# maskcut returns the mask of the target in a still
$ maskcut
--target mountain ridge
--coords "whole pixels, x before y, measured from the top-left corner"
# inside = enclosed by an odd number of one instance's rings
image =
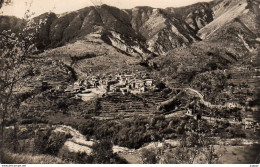
[[[168,54],[176,50],[189,47],[194,43],[200,43],[200,41],[206,41],[216,47],[225,47],[226,52],[223,53],[222,58],[229,61],[234,62],[241,58],[248,52],[256,52],[259,35],[259,15],[257,5],[260,2],[247,0],[238,1],[224,0],[217,0],[207,3],[197,3],[186,7],[176,8],[168,8],[164,9],[141,6],[130,9],[120,9],[106,5],[86,7],[76,11],[64,14],[58,15],[54,13],[46,13],[32,19],[36,22],[46,19],[46,24],[42,27],[38,36],[37,44],[39,48],[43,50],[69,46],[71,44],[75,43],[79,40],[93,42],[93,35],[97,39],[113,47],[122,54],[128,56],[132,56],[144,62],[154,57]],[[13,22],[9,28],[15,27],[16,21]],[[91,55],[94,53],[85,51],[83,52]],[[249,18],[253,19],[251,22]],[[9,20],[15,20],[14,18]]]
[[[196,33],[186,22],[181,19],[177,18],[164,9],[157,9],[149,7],[137,7],[130,9],[123,10],[107,5],[103,5],[96,7],[93,6],[84,8],[79,10],[59,15],[52,13],[45,13],[32,19],[39,21],[39,19],[47,18],[48,24],[41,30],[45,32],[44,36],[39,34],[40,48],[51,48],[64,45],[66,43],[76,38],[84,37],[86,35],[94,32],[100,29],[107,31],[113,31],[135,40],[142,41],[145,43],[144,47],[149,49],[156,54],[164,54],[168,51],[177,47],[186,45],[199,39],[196,35]],[[166,36],[168,40],[164,43],[160,38],[165,38]],[[158,22],[156,27],[154,21]],[[149,27],[151,23],[154,27]]]

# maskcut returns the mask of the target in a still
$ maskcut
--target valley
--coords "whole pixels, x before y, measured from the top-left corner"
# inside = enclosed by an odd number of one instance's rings
[[[132,9],[121,9],[106,5],[88,7],[60,15],[50,12],[35,17],[28,21],[9,16],[0,16],[0,92],[1,154],[0,163],[39,163],[116,164],[134,163],[141,164],[159,164],[228,163],[234,164],[241,163],[259,163],[260,120],[259,107],[259,87],[260,19],[259,10],[260,0],[214,0],[207,3],[198,3],[186,7],[161,9],[149,7],[136,7]]]

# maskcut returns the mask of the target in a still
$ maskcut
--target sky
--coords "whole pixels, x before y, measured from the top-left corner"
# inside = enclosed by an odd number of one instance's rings
[[[35,16],[39,15],[46,12],[50,12],[50,11],[58,14],[73,11],[89,6],[104,4],[117,7],[123,9],[127,9],[132,8],[138,6],[150,6],[156,8],[177,7],[184,6],[199,2],[208,2],[212,0],[12,0],[13,2],[12,4],[7,6],[3,6],[0,10],[0,14],[5,15],[10,15],[22,18],[24,14],[27,9],[30,9],[30,11],[35,13]]]

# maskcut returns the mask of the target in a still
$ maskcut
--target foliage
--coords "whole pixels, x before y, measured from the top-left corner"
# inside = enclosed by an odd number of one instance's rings
[[[64,144],[67,140],[67,139],[73,137],[69,134],[66,134],[62,132],[54,132],[56,133],[52,133],[49,137],[49,138],[47,142],[46,149],[46,153],[50,154],[51,155],[57,155],[57,154],[60,149]]]
[[[144,164],[155,164],[157,163],[157,159],[156,159],[157,157],[155,149],[142,149],[141,153],[141,157]]]
[[[240,129],[244,129],[240,126],[232,126],[234,127],[230,127],[226,128],[227,136],[229,138],[245,138],[246,136],[245,132],[242,130]]]
[[[195,89],[200,91],[204,94],[205,98],[209,99],[209,101],[212,101],[216,103],[217,104],[221,103],[220,102],[216,100],[215,94],[217,93],[217,94],[221,93],[226,86],[227,75],[222,71],[220,70],[216,70],[214,71],[206,72],[196,75],[193,80],[191,84],[191,86]]]
[[[23,86],[22,81],[26,79],[31,76],[31,65],[26,63],[26,59],[34,53],[37,49],[34,44],[35,36],[38,32],[40,26],[44,25],[44,20],[39,24],[29,21],[27,25],[24,27],[20,33],[14,33],[10,30],[0,32],[0,52],[1,56],[0,63],[0,107],[1,129],[1,146],[3,146],[4,134],[4,130],[8,119],[18,123],[18,110],[22,101],[17,97],[15,96],[14,92],[20,90]],[[31,14],[29,10],[25,14],[25,20],[29,20]],[[3,153],[1,148],[1,150],[1,156]],[[17,126],[15,122],[14,126]],[[17,135],[14,136],[17,138]]]
[[[92,150],[93,150],[91,155],[93,158],[93,163],[96,164],[112,164],[125,163],[127,162],[119,158],[117,154],[113,153],[112,146],[113,148],[113,144],[108,140],[101,140],[100,142],[96,143],[92,146]]]
[[[182,136],[187,131],[198,131],[198,127],[195,120],[191,119],[188,117],[179,118],[167,119],[163,116],[156,116],[149,118],[145,118],[137,116],[128,120],[120,120],[120,122],[116,121],[100,121],[89,119],[87,123],[81,124],[74,126],[77,129],[83,134],[87,136],[87,138],[93,138],[99,140],[106,139],[110,139],[114,144],[119,145],[125,147],[138,149],[146,143],[159,141],[165,139],[173,139],[179,136]],[[210,127],[205,121],[201,121],[200,132],[208,133]],[[190,124],[193,125],[189,128],[186,124]]]
[[[165,151],[165,153],[161,155],[160,160],[164,163],[191,164],[192,164],[199,161],[197,160],[202,158],[203,162],[199,162],[202,163],[216,163],[218,159],[222,156],[222,153],[217,153],[215,148],[216,142],[214,138],[212,137],[212,133],[207,133],[192,131],[194,132],[188,131],[186,130],[185,132],[180,139],[180,145],[173,149],[171,149],[167,151]],[[187,129],[192,129],[191,127]],[[201,124],[200,122],[197,123]]]

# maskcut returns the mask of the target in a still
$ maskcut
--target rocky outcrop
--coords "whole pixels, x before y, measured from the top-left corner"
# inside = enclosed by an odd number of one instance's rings
[[[213,21],[213,13],[210,3],[199,3],[185,7],[179,8],[167,8],[166,11],[173,16],[181,20],[184,20],[195,33],[199,32],[197,31],[199,30],[208,24],[212,21]]]
[[[166,54],[170,50],[190,43],[199,39],[196,36],[196,35],[184,21],[177,19],[171,15],[163,9],[155,9],[148,7],[136,7],[130,11],[132,27],[145,38],[148,46],[148,49],[152,52],[160,55]]]
[[[247,34],[248,35],[257,34],[259,31],[258,19],[257,12],[255,12],[254,7],[259,7],[259,5],[257,5],[257,1],[254,2],[256,3],[250,3],[250,1],[244,0],[223,0],[212,8],[214,15],[214,21],[213,21],[201,29],[199,30],[198,34],[201,38],[205,39],[209,39],[224,38],[230,39],[231,36],[235,36],[237,37],[238,32],[243,32]]]

